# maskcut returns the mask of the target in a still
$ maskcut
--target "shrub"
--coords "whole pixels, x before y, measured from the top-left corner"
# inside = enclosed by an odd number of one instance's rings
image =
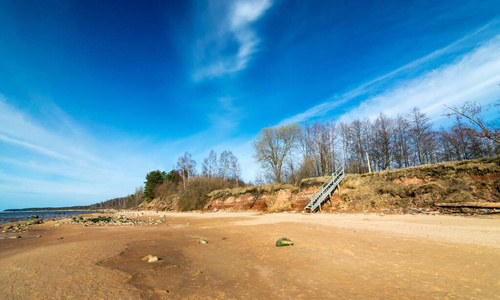
[[[186,186],[184,190],[180,191],[177,200],[177,209],[181,211],[185,211],[202,209],[206,204],[209,198],[208,194],[215,190],[217,190],[231,187],[233,183],[229,181],[225,181],[221,178],[212,178],[196,177],[190,179],[186,182]]]

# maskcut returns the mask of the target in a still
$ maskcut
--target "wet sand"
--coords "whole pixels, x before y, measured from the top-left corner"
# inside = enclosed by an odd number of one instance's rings
[[[59,227],[54,227],[54,221],[35,226],[19,239],[5,239],[12,234],[4,233],[0,234],[0,265],[1,299],[79,299],[86,298],[117,299],[322,299],[436,299],[457,298],[500,299],[500,218],[412,215],[341,215],[319,214],[309,215],[293,214],[211,213],[165,213],[145,213],[141,218],[161,219],[166,221],[157,225],[131,226],[86,226],[64,223]],[[286,236],[296,244],[291,247],[275,247],[276,239]],[[151,264],[140,259],[150,254],[158,256],[161,260]],[[200,237],[209,241],[206,245],[199,244]]]

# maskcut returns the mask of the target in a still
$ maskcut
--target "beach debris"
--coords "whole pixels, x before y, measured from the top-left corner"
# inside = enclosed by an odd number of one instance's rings
[[[207,244],[208,242],[206,239],[202,238],[199,240],[199,244]]]
[[[16,239],[21,238],[21,236],[11,236],[10,239]]]
[[[281,238],[276,241],[276,247],[293,246],[294,244],[290,239],[286,238]]]
[[[146,256],[141,259],[143,261],[147,261],[149,263],[157,262],[160,259],[157,256],[149,255]]]

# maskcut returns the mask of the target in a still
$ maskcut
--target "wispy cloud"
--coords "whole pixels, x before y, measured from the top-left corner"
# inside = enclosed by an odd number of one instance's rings
[[[476,59],[472,60],[466,67],[467,62],[466,58],[479,52],[476,50],[463,56],[461,60],[456,60],[453,64],[445,66],[438,66],[435,71],[420,76],[395,85],[392,83],[397,81],[398,76],[406,71],[409,71],[425,67],[424,65],[445,55],[453,53],[468,46],[470,48],[470,43],[479,44],[473,39],[486,31],[498,25],[499,21],[495,19],[450,44],[427,55],[390,72],[362,84],[357,87],[342,94],[334,96],[319,104],[310,108],[303,112],[285,119],[279,123],[282,124],[302,122],[331,114],[333,110],[344,104],[358,97],[365,97],[369,100],[362,101],[361,105],[350,113],[343,117],[345,119],[347,115],[353,115],[355,110],[359,115],[359,109],[374,101],[372,95],[378,93],[381,85],[391,80],[390,86],[387,92],[382,92],[386,95],[395,89],[399,88],[404,89],[408,86],[410,81],[414,84],[421,81],[425,78],[443,76],[450,76],[453,74],[444,70],[448,69],[452,70],[455,65],[459,64],[470,71],[480,68],[474,63],[482,63],[481,58],[476,55]],[[495,42],[499,37],[495,37],[490,41],[489,46],[482,46],[479,48],[492,47],[492,51],[499,51]],[[410,101],[408,97],[398,98],[399,103],[409,103]],[[468,75],[456,70],[459,74],[455,74],[457,78],[464,78]],[[491,55],[483,59],[496,61],[496,57]],[[386,108],[378,106],[375,111],[376,113]],[[476,85],[483,84],[474,80],[465,86],[469,86],[473,81]],[[435,89],[427,92],[437,94],[440,92]],[[460,103],[458,97],[456,101],[448,104]],[[409,91],[405,90],[401,92],[407,95]],[[423,102],[417,102],[410,105],[422,104]],[[449,96],[447,100],[452,100]]]
[[[0,141],[1,141],[26,148],[40,153],[49,156],[56,158],[63,159],[70,159],[66,156],[56,152],[37,145],[34,145],[30,143],[11,138],[2,134],[0,134]]]
[[[203,25],[207,30],[201,33],[203,36],[198,39],[194,50],[195,64],[195,69],[193,75],[194,80],[201,80],[205,78],[212,78],[236,72],[246,68],[251,57],[257,50],[260,40],[252,25],[262,17],[272,4],[271,0],[242,0],[229,2],[230,7],[218,5],[211,2],[207,11],[204,16]]]
[[[237,126],[240,110],[236,103],[237,99],[231,96],[221,97],[218,101],[219,110],[208,118],[213,118],[211,127],[201,132],[173,141],[147,141],[142,143],[133,137],[118,137],[111,135],[102,136],[74,120],[53,104],[43,103],[43,113],[31,114],[16,107],[0,95],[0,169],[0,209],[17,207],[58,206],[88,204],[126,195],[142,184],[147,173],[157,169],[168,171],[175,166],[176,159],[186,151],[190,151],[199,165],[212,147],[219,153],[226,149],[238,156],[242,165],[243,180],[253,179],[253,150],[246,137],[233,137],[219,133],[222,128]]]
[[[0,164],[0,208],[27,206],[87,204],[125,195],[132,192],[135,187],[141,185],[145,174],[155,167],[151,153],[143,153],[134,150],[109,136],[101,137],[86,133],[86,130],[58,109],[48,115],[59,120],[42,120],[45,116],[37,115],[36,119],[12,105],[0,95],[0,147],[1,151]],[[71,129],[61,129],[60,126],[71,126]]]
[[[418,106],[434,120],[441,118],[444,110],[443,104],[450,105],[459,105],[467,101],[475,101],[481,104],[486,104],[498,100],[500,92],[498,85],[500,81],[500,34],[469,53],[462,56],[450,64],[442,66],[415,78],[400,82],[389,89],[377,95],[370,97],[342,116],[341,120],[352,120],[353,118],[364,117],[374,118],[381,111],[389,115],[395,116],[399,114],[406,114],[413,106]]]

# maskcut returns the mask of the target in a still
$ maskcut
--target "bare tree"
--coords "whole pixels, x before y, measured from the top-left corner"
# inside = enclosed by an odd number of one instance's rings
[[[262,167],[275,182],[281,183],[283,179],[283,168],[286,158],[297,146],[302,135],[302,128],[300,124],[289,124],[276,127],[270,127],[262,129],[252,144],[256,150],[255,157]]]
[[[410,147],[410,124],[407,119],[401,116],[397,116],[395,123],[394,146],[394,158],[397,168],[404,168],[410,166],[409,159],[410,153],[409,155]]]
[[[333,123],[316,121],[315,123],[305,125],[302,141],[303,152],[314,162],[316,176],[320,176],[330,174],[335,170],[336,164],[336,146],[338,138],[337,126]]]
[[[202,168],[202,172],[203,176],[211,178],[214,178],[216,174],[218,166],[217,165],[217,156],[216,152],[212,149],[213,150],[210,150],[209,156],[203,160]]]
[[[223,178],[225,182],[229,176],[231,165],[233,159],[233,155],[231,151],[225,150],[220,154],[219,163],[219,176]]]
[[[190,153],[186,151],[182,156],[178,158],[177,165],[177,169],[183,180],[183,185],[184,189],[186,186],[186,182],[188,179],[196,174],[196,170],[195,169],[196,165],[196,161],[191,158],[191,154]]]
[[[408,119],[411,125],[411,132],[412,138],[417,156],[419,164],[429,163],[431,159],[425,159],[430,156],[428,150],[431,150],[433,142],[434,136],[432,130],[432,125],[429,119],[425,113],[422,113],[418,107],[414,107],[410,112]]]
[[[232,172],[231,170],[232,175],[235,180],[236,184],[236,186],[237,188],[239,184],[240,172],[241,169],[238,158],[236,156],[232,155],[231,166]]]
[[[394,139],[394,121],[386,115],[381,113],[377,118],[373,124],[374,134],[374,144],[371,152],[373,153],[372,158],[376,163],[377,169],[382,170],[386,170],[391,168],[392,157],[393,153]]]
[[[486,122],[482,115],[483,111],[488,109],[483,109],[481,105],[475,102],[468,102],[470,101],[464,103],[461,107],[443,105],[452,112],[444,114],[447,116],[457,116],[460,118],[464,118],[469,122],[462,129],[465,133],[482,138],[490,139],[496,143],[500,144],[500,139],[499,128],[495,128],[492,124]]]

